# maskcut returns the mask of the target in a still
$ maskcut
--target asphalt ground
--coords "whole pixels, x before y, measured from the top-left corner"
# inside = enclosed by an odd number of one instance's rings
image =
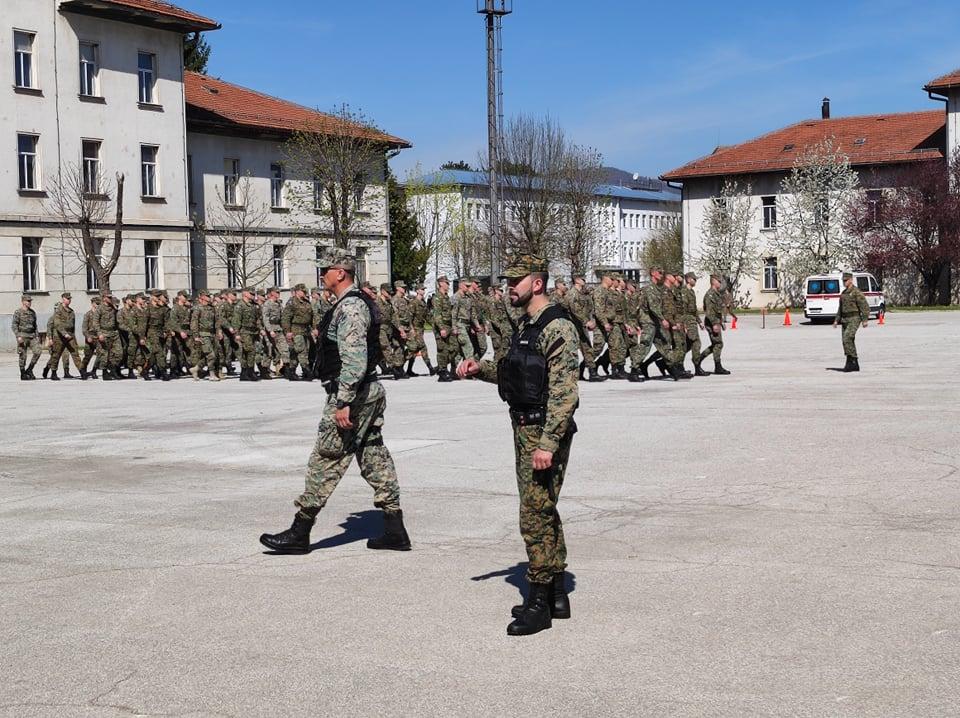
[[[440,384],[426,377],[389,384],[385,439],[396,460],[413,552],[369,552],[364,540],[381,529],[368,487],[353,466],[318,519],[309,556],[266,556],[256,537],[289,526],[325,394],[317,383],[17,381],[15,356],[0,356],[0,716],[294,716],[521,716],[530,714],[636,716],[943,716],[958,714],[960,657],[960,466],[957,358],[960,313],[894,313],[859,333],[862,373],[849,375],[827,370],[843,365],[839,331],[826,326],[779,327],[780,318],[746,316],[728,337],[724,363],[734,374],[682,382],[581,384],[580,427],[560,504],[568,543],[573,617],[534,637],[509,638],[509,607],[520,599],[525,558],[517,527],[517,501],[509,423],[494,386],[471,382]]]

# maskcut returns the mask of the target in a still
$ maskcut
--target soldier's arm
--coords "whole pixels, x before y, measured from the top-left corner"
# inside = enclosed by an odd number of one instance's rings
[[[858,293],[857,301],[861,322],[868,322],[870,314],[869,305],[863,293]]]
[[[557,451],[560,441],[567,432],[578,404],[578,375],[579,361],[578,350],[579,340],[576,330],[570,321],[555,320],[545,327],[539,341],[547,362],[549,392],[547,402],[546,417],[538,448],[545,451],[553,453]]]
[[[292,308],[289,303],[283,307],[281,314],[281,327],[284,333],[291,333],[292,329],[291,319],[292,315]]]
[[[843,294],[842,292],[840,298],[839,296],[837,315],[836,313],[834,324],[837,324],[841,322],[843,305]]]
[[[338,348],[341,360],[341,366],[338,382],[337,400],[347,403],[352,403],[356,397],[357,388],[366,374],[367,364],[367,346],[366,337],[371,319],[366,303],[357,297],[343,303],[340,317],[336,327]]]
[[[20,333],[20,309],[14,311],[12,318],[11,325],[11,330],[15,337]]]

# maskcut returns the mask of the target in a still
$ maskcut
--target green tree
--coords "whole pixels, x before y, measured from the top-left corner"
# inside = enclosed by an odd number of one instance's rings
[[[443,163],[440,167],[441,170],[452,170],[473,171],[477,171],[470,164],[461,160],[456,161],[450,161]]]
[[[658,266],[669,271],[682,271],[684,266],[682,228],[678,222],[676,225],[658,230],[652,239],[645,244],[641,258],[645,267]]]
[[[387,181],[389,220],[391,239],[390,250],[391,254],[392,280],[404,280],[408,285],[422,283],[425,277],[427,263],[431,253],[429,248],[422,247],[420,241],[420,229],[415,215],[409,208],[406,189],[399,184],[392,172],[388,170]]]
[[[188,33],[184,37],[184,69],[190,71],[206,74],[211,51],[211,47],[201,32]]]

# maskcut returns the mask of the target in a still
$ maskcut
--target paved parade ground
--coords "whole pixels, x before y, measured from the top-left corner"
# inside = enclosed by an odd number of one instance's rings
[[[826,326],[780,327],[780,318],[744,317],[728,338],[723,362],[734,374],[682,382],[582,384],[572,460],[560,503],[569,550],[573,618],[531,638],[507,638],[508,610],[520,597],[524,566],[508,419],[493,385],[420,379],[389,383],[385,438],[396,459],[412,553],[369,552],[364,540],[381,529],[370,490],[352,466],[314,528],[315,551],[305,556],[266,556],[256,537],[289,526],[325,394],[318,383],[17,381],[16,356],[0,357],[0,404],[5,422],[0,441],[0,716],[296,716],[766,715],[849,716],[956,715],[960,694],[960,373],[960,312],[891,313],[858,335],[862,373],[849,375],[826,370],[843,365],[839,331]]]

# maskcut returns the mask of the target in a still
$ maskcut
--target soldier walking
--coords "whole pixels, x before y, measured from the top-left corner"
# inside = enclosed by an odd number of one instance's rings
[[[155,377],[169,382],[169,375],[167,368],[165,339],[167,335],[166,313],[163,304],[160,290],[153,290],[152,299],[146,310],[146,341],[149,365],[154,369]],[[150,380],[149,372],[146,368],[141,376],[146,380]]]
[[[254,289],[245,286],[242,290],[242,299],[235,306],[234,320],[240,351],[240,381],[260,381],[254,372],[256,365],[256,343],[260,336],[261,326],[260,311],[254,300]]]
[[[61,301],[55,308],[50,325],[52,338],[50,366],[51,367],[50,380],[59,380],[57,373],[57,367],[64,352],[68,352],[79,372],[81,379],[86,379],[86,374],[82,367],[75,336],[76,328],[76,318],[74,310],[70,307],[71,301],[71,292],[64,292],[61,296]],[[66,366],[64,371],[65,378],[68,374]]]
[[[432,299],[432,310],[431,319],[437,350],[438,382],[450,382],[454,380],[451,371],[455,366],[458,349],[453,332],[452,313],[452,304],[448,294],[449,288],[449,281],[446,275],[441,275],[437,280],[437,290]]]
[[[97,380],[97,371],[102,362],[102,350],[98,338],[98,333],[94,327],[95,317],[101,305],[101,297],[95,296],[90,299],[91,307],[84,315],[81,325],[81,331],[84,337],[84,348],[82,360],[81,373],[82,378],[88,376]],[[88,371],[92,359],[93,367],[92,371]]]
[[[696,273],[689,272],[684,277],[685,283],[680,292],[681,300],[682,324],[685,335],[685,340],[683,356],[690,350],[695,369],[694,376],[703,377],[710,375],[701,368],[701,344],[699,332],[704,327],[699,317],[697,306],[695,290],[697,279]]]
[[[427,367],[430,376],[436,375],[437,371],[430,361],[429,353],[424,340],[425,327],[429,311],[424,297],[425,287],[421,285],[416,288],[416,294],[409,302],[411,313],[411,336],[408,342],[408,350],[413,358],[410,359],[410,368],[416,356],[420,356]]]
[[[355,456],[363,477],[374,490],[374,505],[383,511],[384,534],[367,541],[369,549],[410,550],[411,544],[403,522],[398,481],[393,460],[383,442],[382,431],[387,396],[378,378],[380,319],[377,305],[354,285],[356,258],[341,249],[330,249],[320,261],[323,284],[335,293],[337,300],[321,326],[319,376],[328,395],[314,448],[308,461],[304,493],[294,502],[298,509],[290,529],[276,534],[262,534],[259,542],[278,553],[307,553],[310,549],[310,532],[316,519]]]
[[[860,369],[855,341],[856,334],[861,325],[865,328],[868,326],[870,312],[868,303],[862,291],[855,286],[852,273],[844,271],[842,278],[845,288],[841,293],[837,314],[832,327],[842,326],[842,345],[846,360],[843,372],[859,372]]]
[[[309,362],[310,338],[314,328],[314,310],[306,295],[306,286],[302,282],[293,287],[293,292],[283,311],[281,319],[282,327],[288,341],[292,346],[287,378],[291,381],[298,381],[296,372],[298,365],[301,370],[301,380],[306,381],[312,381],[313,377]]]
[[[12,332],[17,341],[17,351],[21,380],[36,380],[33,370],[42,352],[42,348],[38,337],[37,314],[32,308],[32,298],[28,295],[21,295],[21,307],[14,311],[11,326]],[[28,351],[31,355],[29,365],[26,363]]]
[[[121,378],[119,374],[119,367],[123,357],[119,333],[118,315],[116,305],[116,298],[104,289],[102,293],[102,300],[93,321],[92,326],[101,349],[103,359],[102,380],[107,381]]]
[[[476,349],[471,339],[472,323],[471,300],[469,290],[471,279],[463,276],[459,281],[457,288],[451,303],[451,311],[453,332],[454,338],[459,350],[459,355],[465,359],[476,357]]]
[[[272,287],[267,290],[267,298],[261,308],[264,330],[271,350],[271,354],[278,376],[288,376],[289,350],[285,333],[281,324],[283,310],[280,301],[280,292],[278,288]]]
[[[199,380],[202,367],[206,365],[210,381],[220,381],[221,377],[217,363],[218,359],[217,352],[215,345],[217,330],[217,317],[216,308],[212,305],[210,296],[207,290],[200,290],[197,297],[198,303],[191,312],[191,333],[193,337],[194,349],[190,373],[195,381]]]
[[[714,365],[714,375],[727,375],[731,373],[723,367],[721,361],[721,355],[723,347],[724,315],[725,300],[721,290],[722,283],[719,275],[714,274],[710,276],[711,287],[706,293],[703,300],[704,316],[704,323],[711,341],[711,346],[704,351],[699,358],[701,362],[709,355],[713,355]]]
[[[570,618],[570,605],[565,589],[566,547],[557,502],[562,487],[576,425],[573,419],[578,403],[578,333],[565,308],[551,305],[547,296],[548,262],[536,256],[520,255],[506,270],[512,305],[525,308],[525,315],[512,339],[509,351],[499,366],[490,361],[464,360],[457,369],[461,377],[477,376],[485,381],[497,383],[501,395],[508,404],[513,429],[520,508],[520,529],[527,551],[529,592],[524,604],[513,608],[514,619],[507,627],[508,635],[530,635],[551,627],[553,618]]]
[[[579,377],[582,381],[585,370],[589,376],[589,381],[596,382],[604,381],[606,377],[599,377],[593,346],[588,332],[596,330],[596,322],[593,316],[593,300],[587,291],[585,277],[581,275],[573,275],[572,288],[567,296],[566,308],[577,325],[580,342],[579,346],[583,359],[580,365]]]

